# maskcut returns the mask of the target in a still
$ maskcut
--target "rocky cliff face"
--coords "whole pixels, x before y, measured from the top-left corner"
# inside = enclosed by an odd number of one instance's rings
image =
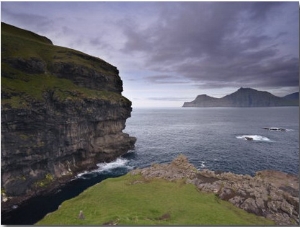
[[[180,155],[169,164],[154,164],[150,167],[142,169],[137,169],[130,172],[132,175],[141,174],[145,179],[160,178],[170,181],[175,181],[181,179],[185,179],[186,183],[194,184],[199,190],[210,193],[214,193],[217,199],[225,200],[240,208],[257,215],[263,216],[274,221],[278,225],[299,225],[299,180],[297,176],[292,175],[272,170],[265,170],[257,172],[255,176],[233,174],[229,172],[216,172],[205,169],[203,170],[198,170],[191,164],[190,164],[185,156]]]
[[[121,131],[125,128],[126,119],[129,118],[132,110],[130,101],[121,95],[122,89],[122,81],[119,76],[117,68],[99,59],[71,49],[54,46],[49,39],[21,29],[2,23],[2,56],[1,131],[1,151],[2,155],[1,166],[2,176],[1,181],[2,209],[8,209],[12,204],[50,190],[66,182],[78,172],[87,169],[94,168],[98,162],[110,161],[134,148],[136,139]]]
[[[241,88],[233,93],[225,96],[221,98],[215,98],[205,95],[200,95],[196,97],[196,99],[191,102],[185,102],[183,107],[264,107],[287,106],[299,106],[299,94],[295,93],[284,97],[278,97],[268,92],[255,90],[250,88]]]

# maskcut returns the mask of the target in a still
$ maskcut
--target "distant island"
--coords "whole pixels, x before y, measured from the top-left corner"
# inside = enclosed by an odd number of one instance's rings
[[[221,98],[216,98],[205,95],[205,94],[196,96],[196,99],[190,102],[184,102],[183,107],[265,107],[288,106],[299,106],[299,92],[296,92],[283,97],[279,97],[265,91],[260,91],[250,88],[244,88],[242,87],[233,93],[225,96]]]

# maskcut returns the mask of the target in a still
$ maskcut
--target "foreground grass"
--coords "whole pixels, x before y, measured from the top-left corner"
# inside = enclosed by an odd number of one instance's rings
[[[169,182],[162,180],[157,180],[146,181],[140,176],[132,176],[128,174],[118,178],[106,180],[88,189],[77,197],[64,202],[58,210],[49,214],[43,219],[35,224],[40,225],[100,225],[107,224],[130,225],[271,225],[275,223],[266,219],[246,212],[225,201],[219,200],[215,195],[199,192],[194,185],[188,184],[181,182]],[[84,212],[85,220],[79,219],[78,216],[80,210]]]

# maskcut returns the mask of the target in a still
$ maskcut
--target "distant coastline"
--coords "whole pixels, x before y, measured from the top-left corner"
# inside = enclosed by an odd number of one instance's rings
[[[196,96],[196,99],[190,102],[184,102],[183,107],[268,107],[291,106],[299,106],[299,91],[292,94],[287,95],[283,97],[279,97],[265,91],[260,91],[250,88],[240,88],[235,92],[231,94],[225,96],[221,98],[216,98],[205,95],[205,94]]]

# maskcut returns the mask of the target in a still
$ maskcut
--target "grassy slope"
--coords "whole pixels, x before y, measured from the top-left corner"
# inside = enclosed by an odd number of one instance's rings
[[[181,182],[169,182],[162,180],[156,180],[146,181],[140,176],[132,176],[129,174],[118,178],[106,180],[86,190],[77,197],[64,202],[58,210],[48,215],[36,224],[39,225],[101,225],[105,223],[124,225],[270,225],[275,224],[271,221],[248,213],[243,210],[237,208],[228,202],[220,200],[212,194],[203,193],[198,191],[194,185],[188,184]],[[79,210],[82,210],[85,216],[84,220],[78,219]]]
[[[55,95],[59,100],[63,101],[67,99],[80,99],[84,98],[93,99],[101,99],[119,102],[128,102],[130,101],[115,92],[102,91],[89,89],[77,86],[72,81],[54,76],[48,71],[42,74],[30,74],[13,68],[5,61],[9,59],[19,58],[24,59],[34,58],[39,59],[46,63],[48,69],[50,70],[54,62],[67,62],[84,66],[101,72],[108,76],[112,73],[105,69],[107,63],[99,59],[94,65],[92,59],[96,59],[78,51],[58,46],[52,45],[50,40],[44,37],[40,36],[28,31],[24,30],[2,23],[1,26],[1,45],[2,51],[1,55],[2,59],[1,66],[1,86],[2,92],[12,97],[6,98],[2,98],[2,104],[8,104],[13,108],[25,108],[30,106],[30,101],[34,100],[39,101],[43,101],[43,93],[48,90],[53,90]],[[87,56],[84,58],[79,56]]]

